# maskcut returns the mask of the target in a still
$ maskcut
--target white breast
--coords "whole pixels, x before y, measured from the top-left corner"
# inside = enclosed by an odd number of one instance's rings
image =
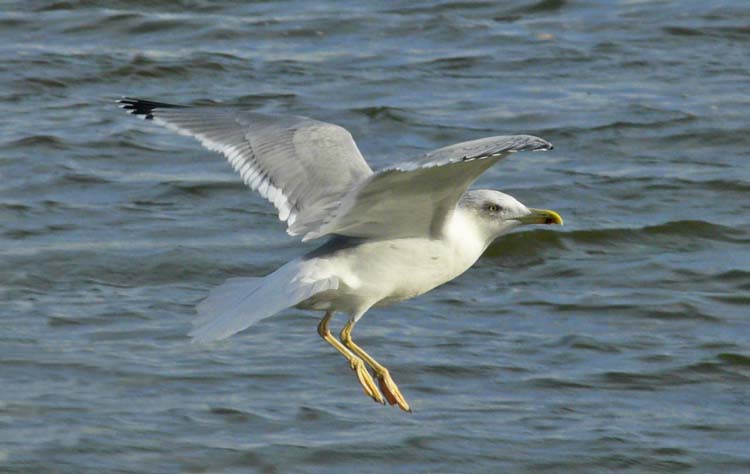
[[[327,267],[343,283],[333,298],[340,301],[332,301],[333,307],[341,311],[351,312],[355,309],[343,306],[358,306],[387,305],[420,295],[460,275],[474,264],[486,247],[485,239],[476,228],[469,216],[457,211],[448,223],[443,239],[412,238],[364,242],[357,246],[321,257],[317,264]]]

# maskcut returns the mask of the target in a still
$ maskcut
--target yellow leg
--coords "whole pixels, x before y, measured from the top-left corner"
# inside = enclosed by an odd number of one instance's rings
[[[372,367],[379,382],[380,387],[388,402],[392,405],[397,404],[403,411],[412,412],[408,404],[390,375],[388,369],[379,363],[367,353],[352,340],[351,333],[355,323],[355,320],[349,320],[340,333],[341,340],[346,347]]]
[[[333,315],[333,311],[328,311],[318,325],[318,332],[320,336],[342,354],[349,362],[352,369],[356,372],[359,382],[363,388],[365,393],[379,403],[385,404],[385,401],[362,359],[358,357],[333,336],[328,328],[328,323]]]

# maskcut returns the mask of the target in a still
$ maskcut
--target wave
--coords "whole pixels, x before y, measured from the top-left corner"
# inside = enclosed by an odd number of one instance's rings
[[[406,116],[410,114],[405,110],[400,108],[385,106],[372,106],[370,107],[354,108],[349,110],[355,113],[364,115],[371,119],[377,119],[381,120],[386,119],[398,123],[409,123],[410,119]]]
[[[5,146],[10,147],[45,147],[59,150],[68,148],[66,142],[62,139],[53,135],[31,135],[5,143]]]
[[[742,40],[747,41],[750,37],[750,27],[744,26],[733,26],[707,27],[703,26],[699,27],[673,26],[662,27],[662,31],[673,36],[702,37],[718,38],[734,40]]]
[[[658,247],[675,244],[684,240],[693,242],[697,239],[738,244],[747,244],[750,240],[744,230],[700,220],[680,220],[638,228],[615,228],[579,230],[568,232],[556,230],[539,229],[507,235],[494,243],[486,252],[486,256],[500,256],[527,255],[551,249],[567,249],[583,246],[634,244],[640,245],[649,244]]]
[[[734,353],[720,353],[713,357],[697,362],[685,365],[676,366],[648,372],[609,371],[593,376],[597,384],[610,388],[637,390],[660,390],[667,386],[675,386],[711,382],[718,382],[725,383],[731,379],[746,383],[750,378],[746,372],[750,364],[750,358],[745,355]]]

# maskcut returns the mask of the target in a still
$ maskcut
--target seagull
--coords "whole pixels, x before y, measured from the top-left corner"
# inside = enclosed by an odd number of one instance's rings
[[[511,196],[495,190],[468,188],[482,173],[497,162],[515,152],[552,150],[550,142],[530,135],[496,136],[450,145],[374,172],[360,153],[350,133],[340,126],[300,116],[274,116],[226,106],[183,106],[126,97],[118,100],[119,106],[130,113],[196,139],[208,149],[223,154],[247,186],[272,203],[287,226],[287,233],[304,241],[326,237],[324,244],[261,278],[232,278],[212,290],[197,307],[198,316],[190,333],[193,341],[202,343],[226,338],[289,307],[324,312],[316,332],[347,359],[366,395],[378,403],[394,405],[410,413],[411,408],[391,376],[389,370],[353,341],[352,333],[355,325],[370,308],[389,305],[421,295],[455,278],[470,268],[495,239],[524,224],[563,224],[563,219],[555,211],[529,208]],[[336,311],[349,315],[337,339],[331,332],[328,324]]]

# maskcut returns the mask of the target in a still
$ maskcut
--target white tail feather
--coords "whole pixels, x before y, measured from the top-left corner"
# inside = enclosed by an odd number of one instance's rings
[[[338,288],[338,279],[334,277],[313,280],[305,277],[298,259],[290,262],[264,278],[233,278],[211,291],[206,299],[197,306],[198,317],[194,322],[194,329],[189,333],[194,342],[207,342],[225,338],[245,329],[258,321],[271,316],[286,308],[293,306],[320,292]]]

